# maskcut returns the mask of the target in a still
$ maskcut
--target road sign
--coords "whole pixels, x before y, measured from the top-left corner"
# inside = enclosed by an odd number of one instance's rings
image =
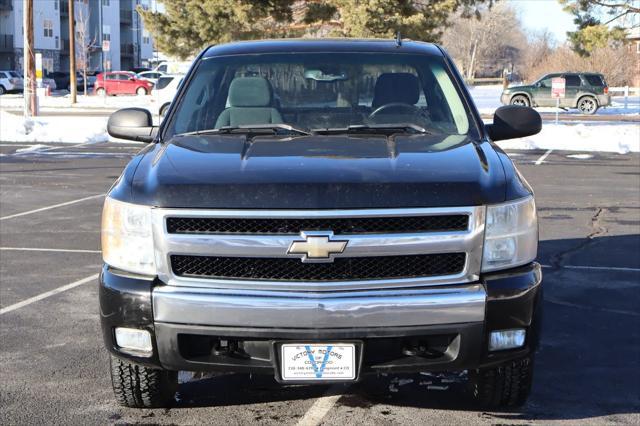
[[[102,51],[104,52],[108,52],[110,49],[110,41],[108,40],[103,40],[102,43]]]
[[[561,77],[556,77],[558,78],[552,78],[552,84],[551,97],[559,99],[560,98],[565,98],[565,78]]]
[[[36,77],[37,87],[42,87],[43,72],[42,63],[42,54],[40,53],[36,53],[35,56],[35,73]]]

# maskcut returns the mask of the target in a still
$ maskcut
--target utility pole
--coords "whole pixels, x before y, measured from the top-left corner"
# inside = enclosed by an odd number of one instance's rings
[[[24,72],[24,115],[26,119],[37,115],[36,98],[36,94],[35,61],[33,47],[34,40],[33,25],[33,0],[23,0],[23,25],[24,29],[23,44],[23,48],[24,54],[23,58]]]
[[[68,0],[69,7],[69,46],[70,68],[70,83],[71,103],[74,104],[77,102],[77,79],[75,59],[75,19],[74,0]]]

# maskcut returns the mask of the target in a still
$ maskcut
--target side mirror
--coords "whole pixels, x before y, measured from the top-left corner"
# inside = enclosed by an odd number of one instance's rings
[[[146,142],[152,142],[156,136],[157,128],[153,126],[153,121],[151,113],[148,110],[140,108],[125,108],[112,113],[107,124],[107,130],[110,136],[123,139]]]
[[[134,77],[129,77],[129,81],[134,81],[137,79]]]
[[[533,135],[539,133],[542,127],[542,121],[538,112],[531,108],[522,106],[510,105],[499,107],[495,112],[493,122],[494,123],[484,126],[493,141],[497,141],[524,137]]]

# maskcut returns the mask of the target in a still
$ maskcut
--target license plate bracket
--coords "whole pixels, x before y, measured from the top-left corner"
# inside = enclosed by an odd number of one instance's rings
[[[344,382],[357,380],[360,365],[361,353],[361,342],[348,341],[322,342],[313,341],[291,342],[276,342],[275,349],[278,371],[276,379],[281,382],[309,383],[318,382]]]

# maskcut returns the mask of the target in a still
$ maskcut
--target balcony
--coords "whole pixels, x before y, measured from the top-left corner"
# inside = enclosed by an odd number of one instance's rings
[[[123,25],[128,25],[132,24],[133,16],[133,10],[131,9],[121,9],[120,12],[120,24]]]
[[[0,51],[3,52],[12,51],[14,47],[13,36],[14,35],[8,34],[0,34]]]

